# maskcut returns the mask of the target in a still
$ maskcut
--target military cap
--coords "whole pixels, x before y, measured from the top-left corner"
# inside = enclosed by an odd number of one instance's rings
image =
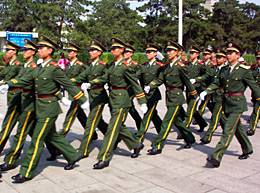
[[[255,56],[256,58],[260,58],[260,50],[258,50],[257,52],[256,50]]]
[[[17,50],[17,52],[20,48],[20,46],[19,46],[14,43],[10,41],[6,40],[6,49],[13,50]]]
[[[132,46],[130,44],[126,44],[126,46],[125,51],[134,52],[137,50]]]
[[[146,47],[146,51],[157,51],[161,48],[160,47],[152,43],[148,43]]]
[[[37,47],[44,47],[46,46],[54,49],[58,49],[59,48],[58,44],[53,41],[47,37],[43,35],[42,34],[39,38],[39,42],[37,43]]]
[[[216,56],[219,56],[226,57],[226,51],[222,49],[217,49],[216,52]]]
[[[79,46],[74,43],[70,42],[66,45],[68,46],[64,48],[64,50],[71,51],[79,52],[81,49]]]
[[[93,40],[91,43],[91,44],[88,50],[97,50],[103,52],[106,50],[104,46],[99,42],[97,40]]]
[[[25,50],[29,49],[34,51],[38,51],[36,50],[38,49],[36,44],[30,40],[29,39],[25,39],[24,41],[25,43],[24,47],[21,48],[21,50]]]
[[[121,40],[117,38],[113,38],[111,39],[112,43],[111,48],[116,47],[125,48],[126,46],[126,44]]]
[[[179,48],[181,51],[185,51],[185,49],[181,44],[177,43],[179,47]]]
[[[227,45],[227,46],[226,50],[229,51],[233,51],[238,53],[242,52],[242,49],[236,44],[232,42],[229,42]]]
[[[166,51],[171,50],[175,50],[176,51],[181,50],[181,48],[179,44],[171,40],[170,39],[167,43],[167,45],[165,49]]]
[[[213,52],[213,47],[209,45],[208,47],[204,49],[203,54],[212,54]]]
[[[199,47],[197,46],[192,45],[189,50],[189,52],[195,52],[200,53],[201,51]]]

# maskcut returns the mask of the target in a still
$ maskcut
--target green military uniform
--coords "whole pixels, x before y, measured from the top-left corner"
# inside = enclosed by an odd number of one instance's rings
[[[232,65],[232,72],[230,72],[230,68],[231,67],[227,66],[221,69],[219,77],[216,81],[207,88],[207,93],[210,93],[215,90],[219,88],[223,88],[224,92],[223,105],[224,112],[226,118],[224,128],[224,132],[214,150],[210,158],[208,158],[208,162],[214,167],[219,167],[220,163],[225,151],[228,147],[234,135],[235,135],[237,139],[241,146],[243,154],[238,158],[243,159],[248,158],[249,154],[253,153],[252,146],[246,134],[241,125],[240,117],[243,112],[247,110],[247,106],[246,99],[244,95],[244,91],[246,90],[247,86],[249,86],[255,96],[257,101],[260,100],[260,90],[253,77],[252,73],[249,69],[250,67],[240,64],[237,61],[237,64]],[[228,44],[227,52],[234,53],[232,52],[240,53],[240,48],[236,45],[232,43]]]
[[[193,96],[188,93],[186,93],[187,103],[188,104],[187,111],[187,117],[185,121],[186,127],[189,128],[193,117],[194,117],[195,121],[199,124],[200,128],[200,130],[202,130],[208,125],[196,109],[197,104],[196,97]],[[186,68],[186,72],[190,80],[191,79],[195,79],[205,74],[205,69],[201,63],[200,65],[198,60],[196,60],[194,61],[189,63],[187,67]],[[197,92],[200,93],[201,91],[201,84],[197,82],[194,85]],[[190,49],[190,52],[200,52],[200,49],[194,46],[193,45]]]
[[[152,120],[156,129],[157,133],[159,133],[161,127],[162,121],[159,116],[157,111],[156,108],[157,105],[159,100],[161,100],[161,94],[159,88],[155,88],[150,92],[146,95],[148,110],[144,116],[141,123],[140,127],[137,132],[136,136],[139,140],[141,143],[144,139],[144,136],[148,129],[151,121]],[[155,59],[151,60],[152,61],[147,62],[140,66],[138,74],[139,79],[141,84],[143,88],[151,83],[154,79],[158,78],[159,74],[163,68],[163,64]],[[151,51],[156,52],[159,50],[159,47],[153,44],[148,44],[146,49],[146,53]]]
[[[93,167],[96,169],[100,169],[104,167],[97,167],[99,163],[105,162],[108,163],[111,158],[112,154],[112,150],[116,141],[119,136],[126,144],[129,149],[138,148],[140,144],[134,137],[124,124],[127,116],[128,110],[131,106],[131,100],[127,89],[129,85],[132,87],[135,93],[137,98],[141,104],[146,103],[145,96],[142,89],[138,83],[134,73],[130,71],[132,70],[122,63],[123,61],[123,56],[119,61],[113,62],[107,70],[105,74],[101,77],[90,81],[91,84],[100,84],[109,83],[111,90],[109,94],[109,99],[111,116],[106,134],[103,140],[103,142],[97,158],[100,161]],[[126,45],[120,40],[114,38],[112,39],[113,43],[111,49],[123,49]],[[107,163],[105,167],[109,165]]]
[[[247,130],[247,135],[252,136],[250,135],[254,135],[259,119],[260,111],[259,103],[256,100],[255,96],[253,95],[252,94],[253,110],[253,111],[250,117],[249,128],[248,132]],[[253,72],[252,72],[255,79],[259,87],[260,85],[260,70],[259,61],[257,65],[252,68]],[[260,61],[260,51],[257,51],[255,55],[258,61],[259,59]]]
[[[8,90],[7,97],[7,104],[8,108],[3,121],[2,124],[2,129],[0,133],[0,151],[1,153],[5,145],[8,140],[12,130],[17,122],[18,118],[20,114],[21,90],[21,88],[17,87],[13,87]],[[17,76],[21,68],[20,62],[15,57],[8,63],[0,73],[0,80],[7,81]],[[6,49],[18,50],[20,47],[15,44],[11,42],[7,41]]]
[[[92,84],[90,88],[88,90],[89,101],[90,105],[90,110],[87,121],[86,122],[85,131],[79,148],[79,152],[81,153],[83,157],[87,157],[89,154],[89,145],[94,132],[96,127],[99,126],[100,129],[105,136],[105,134],[107,129],[107,125],[102,118],[102,114],[105,104],[108,103],[108,97],[105,89],[104,88],[104,84],[96,83],[97,84]],[[98,58],[89,65],[87,67],[80,75],[76,77],[71,79],[74,83],[80,84],[84,82],[89,82],[104,75],[106,67],[106,64]],[[99,42],[95,41],[93,41],[90,47],[90,49],[95,50],[102,52],[106,50],[105,49]]]
[[[204,144],[210,143],[213,135],[218,126],[219,121],[221,125],[224,130],[224,113],[222,107],[222,101],[223,93],[223,89],[219,88],[213,93],[209,96],[207,96],[211,98],[211,103],[209,103],[213,106],[209,109],[213,112],[212,113],[211,119],[209,127],[206,132],[201,139],[201,142]],[[214,79],[219,79],[220,73],[220,69],[225,66],[221,65],[223,66],[219,66],[211,69],[214,69]],[[222,57],[226,57],[226,53],[224,51],[220,51],[216,54],[217,58],[218,56]]]
[[[183,93],[184,86],[185,86],[190,95],[196,95],[197,93],[195,89],[184,72],[182,68],[178,64],[179,60],[177,58],[172,60],[170,64],[166,65],[164,70],[159,74],[158,78],[149,83],[151,91],[157,88],[162,84],[164,84],[166,88],[166,101],[167,111],[164,118],[161,126],[161,130],[157,137],[156,137],[152,143],[152,150],[149,150],[154,152],[150,154],[156,154],[156,152],[160,153],[163,148],[165,140],[166,140],[171,128],[173,123],[174,123],[183,137],[185,141],[189,146],[195,142],[195,139],[190,130],[186,128],[179,114],[180,107],[185,103],[185,99]],[[169,41],[166,50],[174,50],[178,51],[179,49],[178,45],[175,42]]]
[[[17,130],[10,148],[4,159],[6,169],[7,168],[12,168],[16,166],[24,144],[26,140],[26,138],[29,132],[32,133],[32,129],[36,120],[35,113],[35,105],[34,100],[35,102],[34,91],[34,87],[33,83],[32,83],[22,88],[21,101],[21,114],[19,117]],[[27,61],[24,65],[24,68],[20,69],[19,75],[14,78],[17,79],[28,76],[32,76],[37,67],[37,66],[33,60],[29,60],[31,61]],[[29,40],[26,40],[26,45],[25,43],[24,49],[30,49],[32,50],[37,51],[37,48],[35,44]]]
[[[53,63],[51,58],[45,60],[37,70],[30,76],[23,77],[19,79],[13,79],[7,83],[10,87],[17,86],[24,87],[34,83],[36,100],[35,104],[36,108],[36,123],[33,131],[32,140],[28,149],[25,157],[22,161],[19,175],[12,177],[18,182],[23,182],[33,177],[36,167],[40,159],[41,154],[43,149],[43,143],[50,144],[59,150],[64,156],[67,161],[71,164],[75,162],[80,159],[80,156],[74,148],[66,141],[64,137],[56,132],[55,123],[59,113],[61,113],[61,109],[58,103],[58,99],[55,93],[60,90],[60,86],[62,86],[67,90],[74,100],[77,100],[81,103],[85,102],[86,100],[84,93],[74,86],[62,70]],[[58,47],[55,43],[44,36],[42,36],[38,44],[40,50],[42,46],[43,47],[48,47],[54,50]]]

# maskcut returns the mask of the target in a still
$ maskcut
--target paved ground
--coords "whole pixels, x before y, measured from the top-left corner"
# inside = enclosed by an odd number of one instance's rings
[[[38,174],[33,180],[20,185],[12,184],[10,177],[18,173],[18,168],[12,171],[3,174],[2,183],[0,183],[0,193],[34,193],[39,192],[60,193],[67,192],[76,193],[117,192],[162,193],[166,192],[193,193],[223,193],[227,192],[242,193],[260,193],[260,140],[259,142],[260,134],[259,128],[255,136],[250,138],[254,146],[254,153],[248,160],[238,160],[238,156],[241,152],[240,147],[236,139],[234,139],[224,157],[220,168],[216,169],[212,169],[204,168],[206,158],[209,153],[211,153],[221,134],[221,128],[218,128],[217,133],[214,135],[212,143],[204,146],[197,144],[191,149],[185,150],[182,149],[183,142],[176,140],[176,132],[170,133],[167,143],[162,154],[154,156],[149,156],[145,153],[150,147],[151,140],[155,137],[155,129],[151,125],[145,141],[145,147],[140,157],[136,159],[130,159],[130,153],[122,142],[115,153],[109,167],[100,171],[93,170],[92,167],[96,160],[99,148],[101,144],[102,135],[99,131],[99,140],[92,144],[93,149],[89,158],[80,161],[78,165],[74,170],[66,171],[63,168],[66,163],[62,157],[56,162],[46,162],[45,160],[48,155],[46,149],[44,152],[38,168]],[[77,149],[84,131],[76,120],[72,129],[67,138]],[[158,104],[159,112],[162,118],[165,112],[164,100]],[[126,123],[131,129],[134,129],[134,123],[131,117],[129,116]],[[57,124],[57,128],[61,128],[64,117],[63,113],[59,118]],[[1,113],[5,112],[5,100],[1,100]],[[200,138],[195,126],[193,128],[198,143]],[[109,114],[107,108],[104,113],[105,120],[109,120]],[[244,118],[251,113],[252,109],[249,102],[249,111],[244,114]],[[0,162],[2,162],[4,153],[8,150],[9,143],[0,158]],[[207,113],[204,117],[209,118],[211,113]],[[5,96],[1,95],[0,97],[5,99]],[[242,119],[243,124],[247,123]],[[65,113],[67,108],[63,108]],[[249,92],[246,93],[249,97]]]

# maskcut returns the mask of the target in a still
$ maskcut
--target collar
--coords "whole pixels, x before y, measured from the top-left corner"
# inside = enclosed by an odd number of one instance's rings
[[[150,62],[149,60],[149,65],[153,65],[156,61],[155,57],[154,60],[153,58]]]
[[[170,63],[171,68],[173,65],[177,65],[177,61],[180,59],[177,57]]]
[[[99,58],[95,59],[91,64],[92,66],[96,66],[99,60]]]
[[[192,63],[191,61],[192,65],[197,65],[198,63],[198,59],[194,60]]]
[[[47,60],[42,63],[41,64],[41,65],[44,69],[45,66],[47,66],[47,64],[53,59],[51,58]]]
[[[71,61],[70,62],[70,66],[73,66],[76,62],[78,59],[76,58]]]
[[[239,65],[238,61],[237,63],[233,65],[229,65],[230,69],[230,72],[232,72],[237,65]]]
[[[33,60],[31,60],[29,61],[24,64],[24,68],[30,67],[29,66],[29,64],[32,63]]]
[[[16,59],[16,57],[14,57],[14,58],[10,60],[9,64],[12,65],[14,65],[14,63]]]
[[[121,59],[117,61],[115,61],[115,66],[121,65],[121,64],[124,59],[123,57],[122,59]]]

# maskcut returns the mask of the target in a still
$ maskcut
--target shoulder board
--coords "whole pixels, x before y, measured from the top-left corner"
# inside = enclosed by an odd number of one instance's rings
[[[204,61],[200,60],[198,60],[198,64],[203,65],[204,63]]]
[[[30,66],[32,68],[36,68],[37,66],[37,64],[33,62],[32,62]]]
[[[138,65],[138,63],[139,62],[135,61],[130,62],[134,65]]]
[[[76,64],[81,65],[83,65],[83,62],[79,61],[77,61]]]
[[[54,61],[51,61],[49,64],[53,66],[58,67],[58,63]]]
[[[161,62],[158,61],[155,63],[161,67],[163,67],[165,65]]]
[[[21,63],[21,62],[17,60],[13,63],[16,65],[20,65]]]
[[[97,62],[101,65],[105,65],[107,64],[103,61],[102,61]]]
[[[249,70],[247,69],[250,69],[250,66],[244,65],[245,64],[240,64],[239,67]]]

